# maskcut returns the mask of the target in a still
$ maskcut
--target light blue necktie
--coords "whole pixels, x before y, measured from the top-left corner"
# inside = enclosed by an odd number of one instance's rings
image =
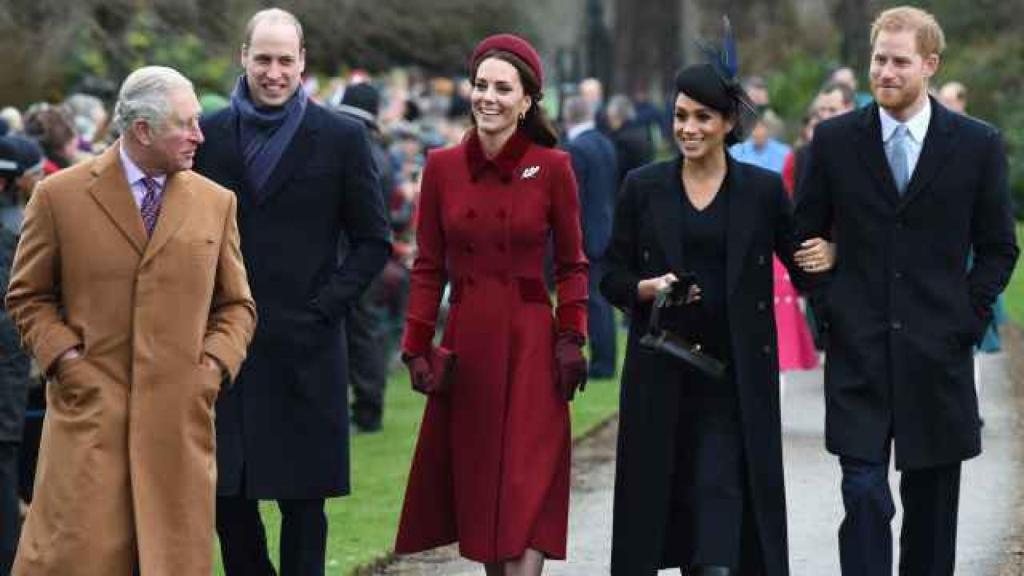
[[[907,138],[909,134],[907,126],[899,123],[890,139],[890,144],[887,155],[889,164],[898,193],[901,197],[906,191],[910,176],[907,154]]]

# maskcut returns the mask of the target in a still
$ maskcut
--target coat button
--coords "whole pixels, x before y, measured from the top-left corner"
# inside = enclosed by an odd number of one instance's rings
[[[895,320],[891,322],[891,326],[892,330],[897,331],[902,330],[903,326],[902,322],[898,320]]]
[[[472,219],[476,217],[476,213],[474,209],[470,209],[466,211],[466,216],[468,219]]]
[[[770,344],[765,344],[762,348],[763,353],[767,355],[770,355],[772,351],[772,348]]]
[[[506,246],[503,244],[498,244],[497,247],[498,252],[503,253],[505,253],[506,249]]]
[[[465,280],[465,281],[468,286],[474,286],[475,284],[475,279],[471,277],[470,277]]]
[[[649,262],[650,258],[650,254],[649,250],[645,249],[643,249],[641,254],[641,258],[644,263],[645,263]]]
[[[503,220],[507,218],[507,213],[505,209],[500,209],[497,213],[498,218]]]
[[[760,267],[761,266],[765,265],[766,261],[766,257],[762,254],[760,254],[757,259],[757,263]]]
[[[767,309],[767,305],[765,301],[762,300],[757,303],[757,309],[760,311],[764,311]]]
[[[473,244],[471,243],[470,243],[465,246],[465,251],[468,255],[473,253],[475,248]]]
[[[900,271],[895,271],[893,277],[897,280],[899,280],[903,278],[903,273]]]

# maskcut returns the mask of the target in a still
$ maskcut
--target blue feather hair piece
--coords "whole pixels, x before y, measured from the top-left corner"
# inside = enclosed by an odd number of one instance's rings
[[[729,16],[723,15],[722,20],[723,30],[722,34],[721,49],[710,43],[698,40],[696,43],[704,58],[716,71],[736,103],[737,109],[737,124],[735,132],[743,137],[749,132],[760,113],[750,100],[739,80],[739,61],[737,43]]]
[[[721,49],[708,42],[698,40],[697,45],[707,62],[713,65],[722,77],[728,81],[736,81],[739,69],[738,54],[737,46],[731,23],[728,16],[723,16],[723,29]]]

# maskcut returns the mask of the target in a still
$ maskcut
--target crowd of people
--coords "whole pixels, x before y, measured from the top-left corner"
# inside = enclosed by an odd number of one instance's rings
[[[597,78],[582,79],[559,103],[545,97],[543,60],[526,40],[506,33],[487,37],[471,53],[467,78],[428,77],[411,69],[373,77],[362,70],[322,83],[307,75],[302,27],[296,16],[278,9],[260,10],[248,23],[240,53],[244,71],[229,96],[198,95],[189,80],[172,69],[146,66],[126,77],[112,108],[90,94],[0,112],[0,275],[6,302],[0,325],[0,575],[209,574],[214,531],[228,575],[275,575],[257,503],[275,499],[282,514],[280,574],[323,575],[327,530],[324,500],[349,493],[348,436],[381,430],[387,375],[404,363],[414,388],[428,396],[395,547],[403,554],[454,542],[490,576],[540,575],[546,560],[566,557],[570,440],[568,403],[594,378],[622,377],[611,573],[632,576],[675,565],[690,575],[788,574],[780,419],[786,372],[831,363],[826,380],[828,449],[840,457],[846,515],[838,536],[844,574],[889,573],[891,500],[886,478],[891,451],[903,475],[905,516],[901,569],[951,575],[960,462],[979,453],[977,394],[969,366],[971,349],[998,351],[999,296],[1016,259],[1000,139],[992,128],[966,115],[967,88],[955,81],[929,92],[945,43],[932,15],[904,6],[881,14],[872,29],[871,93],[860,91],[851,68],[836,68],[813,96],[797,130],[788,131],[773,109],[764,77],[740,74],[734,51],[678,71],[665,106],[619,94],[607,97]],[[629,329],[625,361],[618,359],[621,318]],[[924,193],[942,202],[913,202]]]

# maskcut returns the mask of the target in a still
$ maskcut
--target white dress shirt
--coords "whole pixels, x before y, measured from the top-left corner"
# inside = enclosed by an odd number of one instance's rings
[[[905,124],[908,130],[908,136],[906,140],[906,156],[908,164],[908,175],[912,178],[919,159],[930,121],[932,111],[930,99],[926,99],[924,107],[915,115],[905,122],[901,122],[892,117],[884,108],[879,107],[881,124],[881,135],[887,157],[891,157],[891,151],[892,137],[898,125]]]
[[[134,163],[125,151],[123,146],[119,146],[119,151],[120,159],[137,207],[141,209],[143,199],[147,192],[146,185],[141,181],[148,176]],[[152,177],[157,183],[160,191],[163,191],[166,181],[166,174]]]

